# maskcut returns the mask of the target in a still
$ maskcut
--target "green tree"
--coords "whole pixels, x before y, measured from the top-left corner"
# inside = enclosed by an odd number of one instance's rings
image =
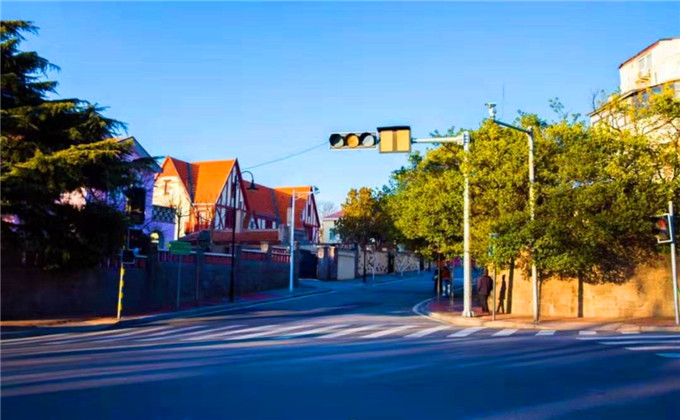
[[[149,162],[126,162],[132,144],[117,142],[110,138],[125,126],[121,123],[103,116],[101,107],[80,99],[48,99],[56,92],[57,82],[43,79],[49,71],[57,68],[35,52],[21,51],[19,47],[26,33],[36,33],[37,29],[32,23],[24,21],[1,21],[1,87],[2,97],[1,112],[2,122],[0,175],[2,198],[2,254],[16,253],[42,268],[62,268],[94,265],[119,250],[122,243],[126,226],[126,216],[108,204],[111,196],[121,196],[125,189],[138,183],[139,173]],[[74,192],[86,193],[90,199],[87,205],[78,207],[71,203],[67,196]]]

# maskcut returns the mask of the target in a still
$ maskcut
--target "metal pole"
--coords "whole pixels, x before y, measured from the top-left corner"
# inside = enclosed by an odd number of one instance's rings
[[[462,314],[463,317],[474,317],[474,313],[472,310],[472,291],[471,272],[470,249],[470,203],[469,180],[469,169],[465,172],[464,179],[464,259],[464,306]],[[464,149],[466,162],[469,160],[469,154],[470,138],[468,133],[464,133]]]
[[[177,291],[177,295],[176,308],[179,309],[180,305],[180,301],[181,271],[182,256],[181,254],[179,255],[178,268]]]
[[[494,268],[493,287],[492,292],[493,290],[492,305],[492,320],[495,321],[496,315],[496,289],[497,273],[497,269],[495,261],[494,262],[493,266]]]
[[[671,228],[670,230],[672,235],[671,240],[671,270],[673,290],[674,300],[675,315],[675,319],[676,325],[680,325],[680,317],[679,298],[680,290],[678,287],[677,266],[676,259],[676,250],[675,237],[678,236],[675,231],[676,226],[674,222],[673,203],[672,201],[669,201],[669,211],[671,222]]]
[[[527,133],[528,137],[529,159],[529,181],[530,185],[529,194],[530,215],[532,223],[535,219],[535,195],[534,186],[535,182],[534,165],[534,141],[533,130],[530,128]],[[538,288],[537,269],[535,261],[536,254],[535,256],[534,244],[532,242],[532,263],[531,270],[533,294],[533,301],[534,323],[539,323],[539,295]]]
[[[234,175],[234,180],[232,184],[232,202],[233,206],[232,227],[231,250],[231,261],[230,284],[230,288],[229,292],[230,298],[230,302],[235,302],[235,241],[236,219],[236,175]]]
[[[124,284],[124,275],[125,271],[123,262],[122,258],[122,254],[121,256],[120,265],[119,288],[118,298],[117,311],[117,320],[120,320],[121,316],[122,308],[123,290]]]
[[[290,262],[289,285],[289,291],[292,295],[294,288],[294,257],[295,253],[294,244],[295,220],[295,189],[292,192],[292,206],[291,217],[290,240]]]
[[[363,260],[364,264],[363,271],[363,283],[366,283],[367,281],[367,275],[366,271],[368,255],[367,252],[367,244],[364,244],[363,248],[364,252],[364,256]]]

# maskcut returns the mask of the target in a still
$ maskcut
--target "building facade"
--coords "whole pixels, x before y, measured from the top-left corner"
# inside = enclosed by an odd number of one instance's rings
[[[644,106],[650,93],[659,93],[664,89],[672,89],[675,93],[676,97],[680,98],[680,37],[661,39],[624,61],[619,67],[619,75],[620,79],[618,100],[627,102],[636,106]],[[605,104],[589,114],[591,124],[606,122],[619,128],[631,128],[631,122],[626,120],[625,116],[612,112],[610,107]]]

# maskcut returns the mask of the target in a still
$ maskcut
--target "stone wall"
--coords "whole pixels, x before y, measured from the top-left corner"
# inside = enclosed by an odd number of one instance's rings
[[[576,279],[559,279],[551,278],[543,280],[540,290],[540,316],[590,317],[619,318],[665,316],[672,316],[674,312],[670,266],[670,256],[658,259],[647,266],[639,268],[629,280],[622,284],[595,284],[581,283]],[[506,305],[510,305],[511,314],[533,314],[531,276],[526,276],[518,270],[498,272],[496,283],[497,289],[500,293],[502,277],[505,273],[507,290]]]

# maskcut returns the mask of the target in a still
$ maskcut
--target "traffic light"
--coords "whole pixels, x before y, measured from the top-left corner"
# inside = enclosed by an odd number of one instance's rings
[[[368,149],[375,148],[378,142],[377,139],[377,134],[374,132],[362,132],[358,133],[332,133],[329,138],[330,148],[334,150],[361,149]]]
[[[379,149],[380,153],[411,153],[411,131],[409,126],[393,126],[391,127],[382,127],[377,129],[379,134],[380,143],[380,147]]]
[[[672,218],[670,214],[665,214],[653,217],[652,220],[654,223],[654,229],[653,231],[658,243],[662,244],[665,243],[669,243],[673,242],[673,227]]]
[[[140,225],[144,224],[145,220],[146,189],[139,187],[129,188],[126,192],[127,202],[126,209],[132,225]]]

